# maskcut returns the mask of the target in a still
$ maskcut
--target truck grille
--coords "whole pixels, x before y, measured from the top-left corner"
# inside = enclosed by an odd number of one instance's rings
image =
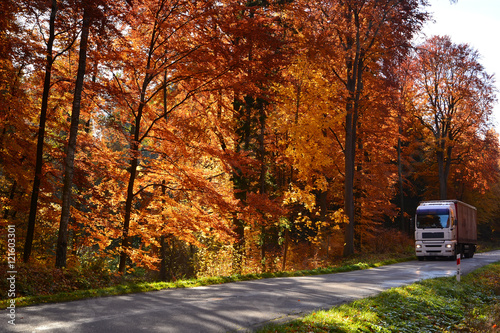
[[[444,238],[444,232],[437,232],[433,233],[429,232],[424,232],[423,234],[422,232],[422,237],[425,238]]]

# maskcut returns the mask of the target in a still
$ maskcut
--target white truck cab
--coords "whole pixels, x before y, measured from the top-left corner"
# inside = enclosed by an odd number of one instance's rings
[[[460,253],[465,257],[472,257],[475,250],[476,234],[476,209],[471,206],[457,200],[440,200],[438,201],[427,201],[421,202],[416,211],[415,222],[415,237],[416,255],[419,260],[423,260],[424,258],[441,257],[455,258],[456,254]]]

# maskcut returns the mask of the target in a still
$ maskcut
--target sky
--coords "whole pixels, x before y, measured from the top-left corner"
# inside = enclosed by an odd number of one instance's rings
[[[428,9],[431,12],[433,19],[424,26],[423,33],[429,37],[433,35],[449,35],[454,43],[467,43],[481,54],[480,63],[484,66],[487,73],[495,75],[497,89],[500,90],[500,0],[459,0],[452,4],[449,0],[428,0],[431,5]],[[497,103],[493,112],[494,117],[493,121],[497,132],[500,133],[500,103]],[[500,99],[500,91],[496,97]]]

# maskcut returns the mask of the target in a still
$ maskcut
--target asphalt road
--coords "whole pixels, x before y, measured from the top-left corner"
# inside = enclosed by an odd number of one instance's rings
[[[16,309],[16,326],[8,325],[8,311],[2,310],[0,332],[69,332],[73,333],[122,332],[246,332],[270,322],[289,320],[315,310],[327,308],[376,294],[387,289],[430,278],[456,275],[456,261],[412,261],[362,271],[305,277],[279,278],[242,282],[186,289],[174,289],[53,304],[39,305]],[[500,250],[486,253],[477,254],[471,259],[461,259],[461,272],[465,274],[477,268],[500,260]]]

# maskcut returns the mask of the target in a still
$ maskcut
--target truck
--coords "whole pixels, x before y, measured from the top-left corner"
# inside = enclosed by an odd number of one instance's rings
[[[472,258],[476,250],[477,238],[477,211],[475,207],[458,200],[433,200],[431,201],[422,201],[417,208],[415,219],[415,243],[416,257],[420,260],[442,257],[447,257],[450,259],[455,259],[459,253],[461,258]]]

